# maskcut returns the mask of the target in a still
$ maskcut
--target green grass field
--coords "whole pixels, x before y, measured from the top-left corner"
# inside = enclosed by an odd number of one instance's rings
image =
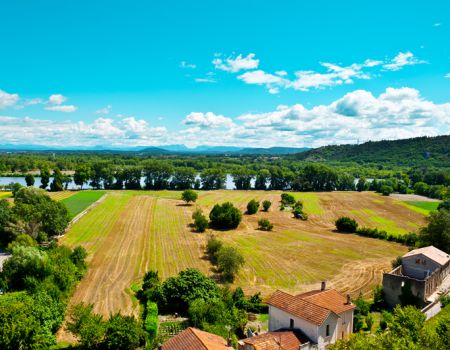
[[[100,199],[106,192],[104,191],[93,191],[87,190],[89,191],[81,191],[67,198],[62,199],[61,202],[65,204],[69,212],[70,217],[72,218],[79,214],[93,203]]]
[[[411,209],[419,212],[428,215],[430,211],[434,211],[437,210],[438,205],[439,207],[440,202],[422,201],[407,201],[406,204],[412,207]]]

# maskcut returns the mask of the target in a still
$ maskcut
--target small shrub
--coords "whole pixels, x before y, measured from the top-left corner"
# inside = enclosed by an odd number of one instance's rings
[[[197,232],[205,232],[208,226],[208,221],[206,217],[202,214],[198,216],[197,216],[194,221],[194,225]]]
[[[392,187],[387,185],[383,185],[382,187],[381,185],[380,191],[383,196],[389,196],[392,192],[393,194],[393,189]]]
[[[257,213],[258,209],[259,209],[260,203],[253,199],[247,204],[247,213],[251,215]]]
[[[369,313],[365,318],[366,323],[367,327],[367,330],[370,331],[371,331],[374,321],[373,316]]]
[[[207,254],[209,259],[213,265],[217,265],[217,255],[219,251],[223,246],[223,242],[216,238],[216,236],[212,235],[208,238],[206,249]]]
[[[233,205],[231,202],[226,202],[221,205],[216,204],[211,211],[209,216],[211,221],[212,225],[220,229],[232,229],[237,228],[242,218],[242,214],[240,210]]]
[[[238,272],[240,268],[244,265],[245,261],[243,257],[236,248],[232,247],[224,246],[218,251],[217,256],[217,265],[223,277],[226,282],[233,282],[235,276]]]
[[[266,231],[270,231],[273,229],[273,225],[268,219],[264,218],[263,218],[258,221],[259,229],[262,230]]]
[[[282,205],[287,206],[292,206],[294,205],[296,201],[294,196],[288,193],[282,193],[281,196],[281,201]]]
[[[357,222],[355,220],[348,217],[340,217],[340,218],[336,220],[335,224],[338,231],[349,233],[353,233],[357,231],[358,226]]]
[[[392,268],[394,269],[401,265],[402,265],[402,256],[397,256],[391,263]]]
[[[266,213],[268,211],[271,206],[272,203],[268,200],[264,200],[262,204],[263,205],[263,209]]]
[[[450,304],[450,295],[445,295],[447,296],[442,295],[439,299],[440,303],[441,301],[442,308],[443,308]]]
[[[188,205],[190,202],[194,202],[197,200],[198,196],[196,192],[190,189],[188,189],[182,192],[182,200],[186,202]]]

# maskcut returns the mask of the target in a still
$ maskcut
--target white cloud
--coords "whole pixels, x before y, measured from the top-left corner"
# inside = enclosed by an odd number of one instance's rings
[[[185,61],[181,61],[180,63],[180,67],[182,68],[195,69],[196,67],[196,65],[191,63],[189,63]]]
[[[234,58],[233,57],[229,57],[225,59],[219,58],[215,58],[212,62],[216,68],[225,71],[235,73],[241,70],[249,70],[258,68],[259,63],[259,59],[255,59],[255,53],[250,53],[245,57],[241,54]]]
[[[204,83],[216,83],[216,80],[210,77],[206,77],[208,78],[197,78],[196,77],[195,82]]]
[[[259,59],[253,67],[247,66],[245,69],[250,70],[248,71],[236,77],[247,84],[261,85],[265,86],[269,93],[276,94],[282,89],[292,89],[300,91],[309,91],[312,89],[321,89],[334,86],[348,84],[353,84],[355,80],[364,80],[371,79],[377,76],[376,71],[380,71],[380,65],[386,70],[396,71],[401,69],[405,66],[426,63],[426,62],[418,59],[410,52],[403,53],[401,52],[392,59],[388,61],[377,60],[373,59],[367,59],[361,63],[355,63],[345,66],[339,64],[324,62],[319,64],[326,69],[326,72],[319,72],[312,70],[301,70],[294,72],[295,78],[289,80],[287,71],[283,70],[276,71],[272,74],[260,69],[251,71],[259,66]],[[216,58],[213,62],[217,68],[231,72],[237,72],[239,69],[231,64],[225,64],[222,59]],[[242,55],[238,55],[238,59],[243,60]]]
[[[183,121],[184,126],[185,125],[204,128],[232,127],[234,125],[233,121],[229,118],[225,117],[221,115],[217,115],[211,112],[201,113],[203,112],[192,112],[188,115],[187,115]]]
[[[71,113],[76,111],[77,109],[77,107],[73,105],[52,105],[54,106],[49,106],[45,107],[45,110],[60,112]]]
[[[64,96],[60,94],[52,94],[49,98],[48,103],[53,104],[60,105],[66,101],[67,101],[67,97]]]
[[[300,104],[278,106],[275,110],[262,113],[247,113],[233,118],[211,112],[191,112],[183,120],[181,130],[151,126],[146,120],[130,116],[123,116],[111,118],[102,117],[90,122],[78,122],[53,120],[44,120],[26,117],[0,116],[0,137],[4,143],[29,143],[51,145],[133,145],[185,144],[191,146],[203,144],[210,145],[232,145],[262,147],[279,146],[316,147],[328,144],[357,143],[370,140],[393,139],[450,134],[450,103],[439,104],[423,98],[418,90],[406,87],[400,88],[388,88],[377,96],[366,90],[356,90],[346,94],[328,105],[318,105],[308,108]]]
[[[441,23],[434,23],[433,26],[435,27],[439,27],[443,24]]]
[[[102,115],[107,115],[111,112],[112,108],[112,106],[111,105],[107,105],[107,106],[100,109],[95,112],[95,114]]]
[[[13,106],[17,103],[19,99],[19,95],[17,94],[11,94],[6,92],[2,90],[0,90],[0,109],[4,109],[4,108]]]
[[[450,73],[447,73],[445,76],[445,78],[450,78]]]
[[[390,62],[383,65],[383,68],[394,71],[400,70],[402,67],[410,65],[414,65],[426,63],[426,61],[420,60],[415,57],[414,54],[409,51],[405,52],[405,53],[401,52],[390,61]]]

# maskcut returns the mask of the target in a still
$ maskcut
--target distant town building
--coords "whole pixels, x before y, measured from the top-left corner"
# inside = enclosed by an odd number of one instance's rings
[[[402,264],[390,272],[383,274],[383,289],[386,302],[390,306],[394,306],[401,303],[401,298],[402,294],[405,289],[410,289],[411,293],[417,300],[418,306],[424,306],[430,302],[434,302],[440,293],[445,293],[450,285],[450,255],[432,246],[416,249],[409,252],[402,257]]]
[[[326,290],[324,281],[320,290],[316,290],[297,295],[293,295],[277,290],[270,298],[268,302],[269,308],[269,333],[245,339],[240,341],[240,350],[279,350],[317,349],[321,350],[340,339],[346,338],[353,330],[353,314],[355,306],[351,301],[349,295],[343,296],[335,290]]]

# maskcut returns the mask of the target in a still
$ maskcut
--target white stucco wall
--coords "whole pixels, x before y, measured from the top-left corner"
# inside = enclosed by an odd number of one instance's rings
[[[318,326],[315,325],[307,321],[292,315],[284,311],[273,306],[269,305],[269,331],[274,331],[278,330],[282,328],[290,328],[290,319],[294,319],[294,328],[300,329],[306,335],[314,342],[317,343],[318,337]]]
[[[278,308],[269,305],[269,331],[275,331],[284,328],[290,328],[290,319],[294,319],[294,328],[300,329],[303,333],[309,337],[311,341],[317,344],[319,350],[325,349],[326,346],[333,343],[342,338],[342,332],[344,332],[344,337],[346,337],[353,332],[353,310],[348,311],[343,313],[338,316],[332,312],[322,325],[318,326],[303,319],[292,315]],[[329,325],[329,336],[326,336],[326,326]]]

